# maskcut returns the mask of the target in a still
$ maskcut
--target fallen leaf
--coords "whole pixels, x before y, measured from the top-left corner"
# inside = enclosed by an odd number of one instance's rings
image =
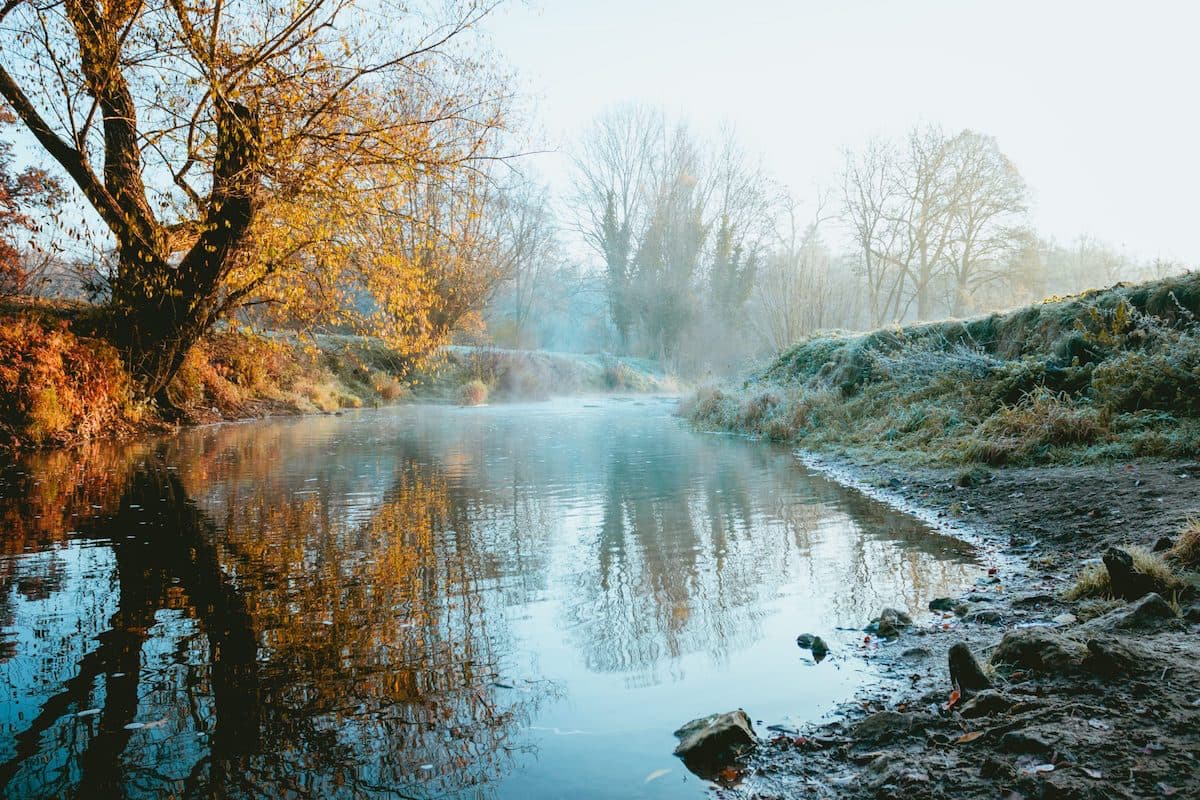
[[[670,773],[670,769],[663,768],[653,771],[646,776],[643,783],[649,783]]]
[[[947,702],[944,706],[945,709],[949,709],[955,706],[959,701],[961,697],[961,692],[956,689],[951,691]]]
[[[965,744],[974,741],[984,735],[986,731],[980,730],[976,731],[967,732],[955,740],[955,744]]]
[[[1079,768],[1089,777],[1097,780],[1102,778],[1102,773],[1098,770],[1093,769],[1084,767]]]
[[[1178,793],[1179,789],[1162,782],[1161,782],[1155,787],[1165,796],[1172,796]]]
[[[732,783],[738,781],[742,775],[736,767],[727,767],[718,772],[718,777],[723,781],[727,783]]]

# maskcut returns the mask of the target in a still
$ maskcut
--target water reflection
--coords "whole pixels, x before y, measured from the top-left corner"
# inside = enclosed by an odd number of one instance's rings
[[[800,664],[791,639],[803,628],[856,624],[884,603],[917,607],[970,574],[970,550],[874,503],[804,473],[787,454],[755,444],[690,434],[670,419],[666,406],[586,408],[577,403],[513,409],[423,409],[201,429],[158,442],[37,455],[0,470],[0,757],[3,796],[538,796],[611,786],[613,796],[693,796],[702,790],[693,782],[640,780],[671,751],[669,731],[699,703],[722,707],[724,686],[745,683],[739,696],[803,714],[814,702],[789,687]],[[817,680],[826,699],[846,677],[824,664]]]

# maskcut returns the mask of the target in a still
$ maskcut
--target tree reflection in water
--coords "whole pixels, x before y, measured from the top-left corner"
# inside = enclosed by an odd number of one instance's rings
[[[613,793],[691,791],[641,780],[671,749],[670,730],[704,700],[663,691],[697,676],[722,684],[739,654],[778,661],[742,678],[754,691],[769,692],[763,673],[793,684],[795,624],[859,625],[883,604],[923,605],[931,594],[953,590],[973,571],[971,549],[796,467],[790,454],[761,445],[691,435],[659,409],[564,410],[552,404],[539,410],[421,409],[199,429],[156,442],[35,455],[0,470],[0,745],[0,793],[7,797],[522,796],[548,786],[586,788],[625,770],[632,774]],[[564,723],[600,734],[618,708],[641,718],[646,729],[580,743],[537,731]]]
[[[120,796],[437,795],[490,779],[522,749],[518,731],[548,687],[530,683],[530,693],[497,692],[494,644],[474,583],[480,560],[466,547],[450,552],[431,543],[451,515],[444,479],[408,462],[398,467],[393,487],[368,519],[345,526],[307,495],[286,501],[246,484],[219,529],[189,498],[179,473],[166,465],[161,452],[139,452],[105,466],[104,475],[125,471],[101,503],[75,502],[56,514],[37,514],[68,477],[48,475],[55,457],[33,459],[8,472],[0,517],[19,534],[4,541],[2,621],[7,629],[17,624],[15,603],[39,601],[37,636],[6,650],[2,683],[11,697],[34,695],[35,703],[12,704],[0,727],[0,786],[5,797]],[[80,602],[83,590],[100,617],[64,625]],[[61,574],[85,563],[96,569],[83,580],[63,581]],[[30,540],[44,551],[35,557],[18,556]],[[75,500],[99,499],[86,491]]]

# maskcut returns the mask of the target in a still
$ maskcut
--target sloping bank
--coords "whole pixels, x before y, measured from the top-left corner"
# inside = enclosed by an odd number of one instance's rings
[[[170,413],[138,400],[133,383],[116,351],[99,334],[100,310],[87,304],[9,301],[0,308],[0,447],[54,447],[96,438],[120,437],[170,428],[173,424],[194,424],[286,414],[336,413],[340,410],[379,406],[411,400],[472,403],[545,398],[552,395],[613,391],[664,391],[674,384],[651,363],[603,355],[582,355],[451,347],[418,370],[376,338],[345,335],[300,336],[282,332],[257,332],[227,328],[212,332],[191,351],[169,389]]]
[[[1143,798],[1200,796],[1200,526],[1200,463],[1195,461],[1198,388],[1196,325],[1199,280],[1191,277],[1106,291],[963,323],[942,323],[851,337],[821,337],[797,346],[740,388],[703,390],[688,404],[695,423],[796,442],[811,465],[918,513],[954,519],[992,544],[994,572],[956,597],[942,598],[886,632],[865,630],[860,653],[876,663],[879,677],[823,721],[797,731],[757,731],[757,746],[718,774],[729,796],[779,797],[1030,798]],[[810,668],[837,668],[837,651]]]

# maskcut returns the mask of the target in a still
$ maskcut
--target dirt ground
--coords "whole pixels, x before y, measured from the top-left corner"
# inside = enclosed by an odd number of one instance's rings
[[[1189,519],[1200,515],[1200,462],[1168,462],[994,470],[965,477],[960,472],[867,465],[801,455],[809,466],[933,521],[952,521],[982,543],[996,573],[950,601],[954,611],[922,613],[895,639],[871,651],[883,677],[825,720],[800,731],[756,731],[767,743],[746,759],[742,781],[718,792],[726,797],[965,798],[1200,798],[1200,609],[1194,589],[1165,598],[1167,603],[1062,599],[1086,561],[1098,559],[1109,546],[1152,546],[1162,537],[1174,537]],[[955,643],[966,643],[993,688],[953,693],[947,655]]]

